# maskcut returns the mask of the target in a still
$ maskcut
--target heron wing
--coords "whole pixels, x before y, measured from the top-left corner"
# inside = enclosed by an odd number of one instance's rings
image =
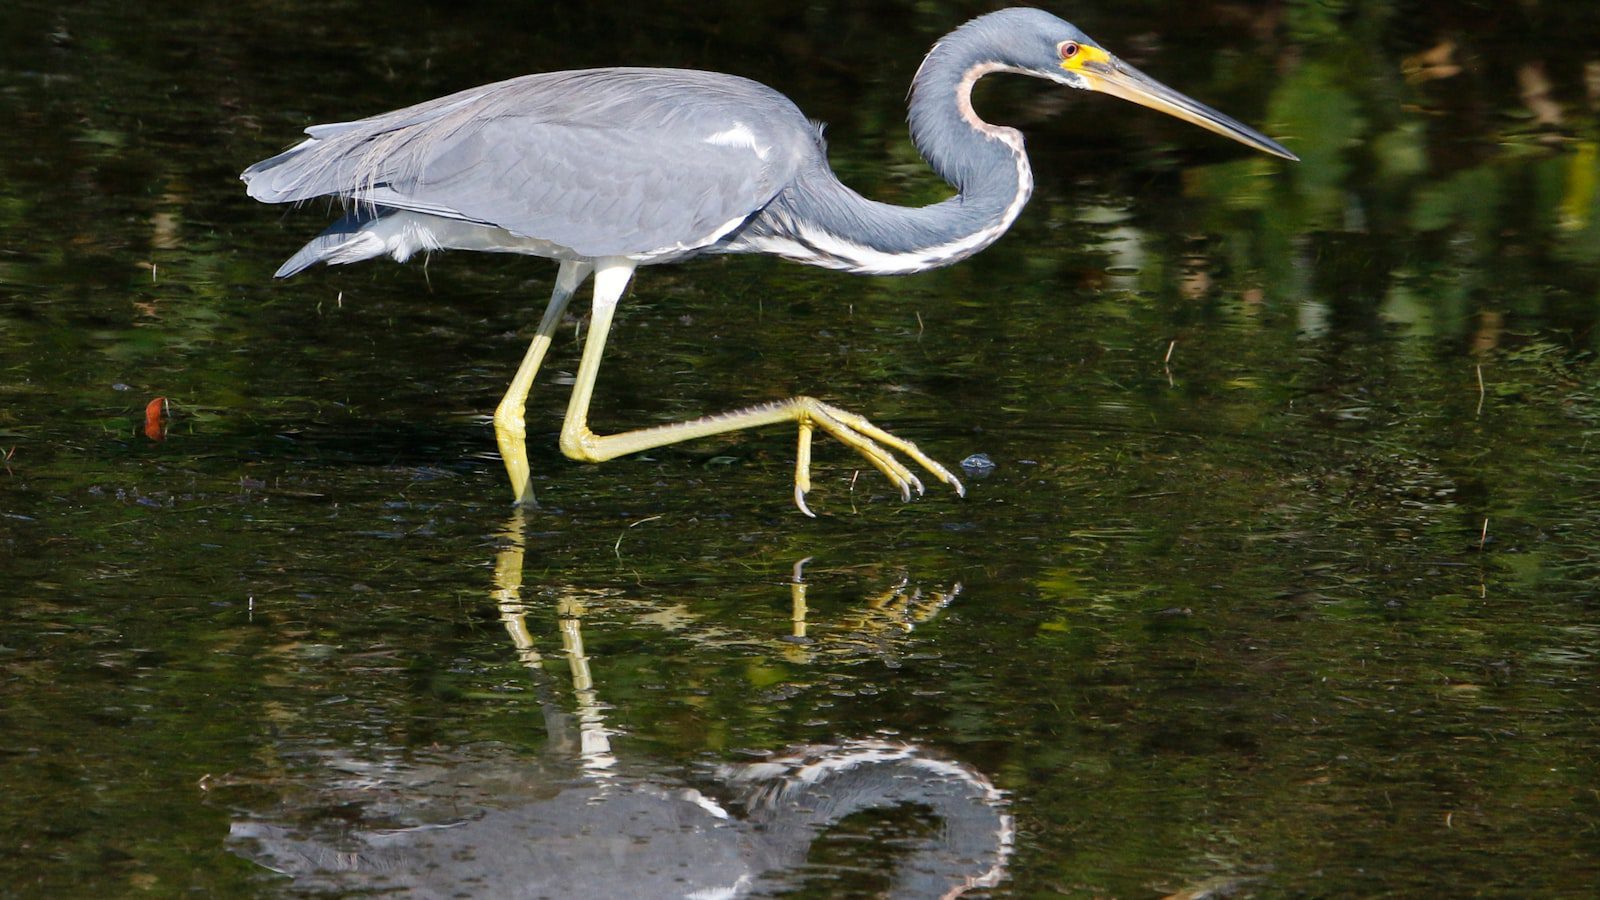
[[[309,140],[244,172],[251,196],[270,202],[291,202],[327,195],[503,228],[515,234],[559,244],[585,256],[647,254],[695,249],[715,242],[765,206],[788,183],[818,138],[798,110],[782,95],[752,81],[712,73],[646,69],[607,69],[533,75],[468,91],[357,122],[314,126]]]

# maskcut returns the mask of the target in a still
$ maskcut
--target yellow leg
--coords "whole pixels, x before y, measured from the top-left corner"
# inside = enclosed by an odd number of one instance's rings
[[[520,505],[532,504],[533,499],[526,445],[524,412],[528,394],[570,298],[592,270],[592,265],[586,262],[562,261],[552,296],[540,324],[519,368],[494,414],[494,423],[499,449],[513,488],[516,503]]]
[[[811,430],[816,427],[857,451],[894,484],[905,499],[924,490],[922,482],[889,451],[897,449],[964,497],[964,487],[949,470],[921,452],[915,445],[880,429],[865,418],[806,396],[801,396],[691,420],[609,435],[598,435],[588,428],[587,418],[597,374],[616,305],[632,274],[636,264],[622,258],[607,258],[595,263],[593,314],[559,441],[563,453],[574,460],[597,462],[692,439],[783,422],[796,422],[800,430],[794,494],[797,506],[808,516],[813,515],[803,500],[810,487],[809,467]]]

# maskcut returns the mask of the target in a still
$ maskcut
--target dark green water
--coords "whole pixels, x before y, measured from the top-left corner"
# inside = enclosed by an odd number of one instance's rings
[[[554,446],[577,349],[566,326],[527,411],[539,509],[514,517],[488,419],[530,335],[555,269],[546,261],[464,254],[315,271],[275,284],[270,272],[329,219],[320,205],[290,212],[248,200],[235,176],[313,123],[355,118],[522,72],[619,63],[701,67],[760,77],[829,124],[834,165],[865,194],[908,204],[945,196],[904,137],[904,88],[927,46],[984,4],[456,5],[323,3],[20,4],[0,9],[0,666],[0,896],[274,896],[315,889],[258,867],[229,824],[275,821],[317,839],[523,803],[600,780],[728,793],[719,770],[818,745],[902,744],[993,783],[1017,829],[997,896],[1593,895],[1600,883],[1600,154],[1600,7],[1575,3],[1075,3],[1055,8],[1148,72],[1281,138],[1304,162],[1287,166],[1150,112],[1023,79],[988,79],[978,108],[1026,131],[1039,187],[1003,241],[962,266],[902,279],[858,278],[752,257],[642,270],[620,312],[596,397],[596,427],[606,432],[808,391],[868,415],[950,464],[981,451],[997,464],[961,501],[939,486],[909,505],[837,445],[820,439],[810,521],[789,503],[793,432],[774,428],[584,467]],[[930,818],[905,804],[835,825],[763,892],[872,896]],[[144,407],[159,396],[173,405],[165,441],[143,435]]]

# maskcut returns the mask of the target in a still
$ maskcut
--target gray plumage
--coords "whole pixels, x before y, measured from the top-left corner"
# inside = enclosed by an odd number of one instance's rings
[[[471,90],[360,121],[309,128],[310,140],[245,171],[250,196],[269,202],[291,202],[332,195],[381,211],[406,211],[504,230],[516,236],[546,241],[579,257],[624,256],[696,249],[712,235],[766,205],[794,176],[806,148],[818,145],[817,133],[785,97],[753,81],[709,73],[652,69],[603,69],[531,75]],[[742,132],[710,140],[742,124],[759,144],[775,148],[763,158],[742,142]]]
[[[702,252],[771,252],[819,265],[862,271],[913,271],[962,259],[996,239],[1015,216],[1033,183],[1016,131],[973,124],[962,116],[976,64],[1030,71],[1062,40],[1089,41],[1076,28],[1038,10],[1014,9],[975,19],[940,42],[916,74],[910,115],[915,144],[959,195],[927,208],[909,209],[869,201],[840,183],[829,167],[819,130],[783,94],[748,79],[701,71],[619,68],[536,74],[471,89],[360,121],[314,126],[302,144],[248,168],[242,176],[252,197],[272,204],[336,196],[368,214],[342,220],[279,270],[285,277],[316,261],[343,263],[388,253],[402,259],[420,250],[457,247],[531,253],[559,258],[631,257],[642,263],[673,261]],[[355,241],[397,213],[410,214],[379,241]],[[929,258],[926,251],[961,244]]]
[[[820,133],[786,96],[749,79],[701,71],[642,68],[612,68],[536,74],[490,84],[359,121],[313,126],[306,141],[241,173],[251,197],[275,204],[331,195],[366,209],[370,217],[342,220],[278,271],[284,277],[315,261],[342,263],[387,253],[401,260],[419,250],[457,248],[530,253],[564,259],[629,258],[639,263],[669,262],[704,252],[767,252],[834,268],[883,273],[917,271],[957,261],[987,246],[1009,227],[1033,187],[1020,133],[983,122],[970,108],[971,85],[988,72],[1009,71],[1128,96],[1097,79],[1139,83],[1135,99],[1288,159],[1294,154],[1242,124],[1146,78],[1112,56],[1095,77],[1061,66],[1060,48],[1069,44],[1102,50],[1079,29],[1043,11],[1018,7],[972,19],[937,43],[916,73],[911,90],[909,118],[913,140],[932,168],[959,193],[947,201],[917,209],[870,202],[838,181],[829,167]],[[386,228],[382,243],[358,240],[361,234]],[[384,222],[396,212],[412,214],[403,222]]]

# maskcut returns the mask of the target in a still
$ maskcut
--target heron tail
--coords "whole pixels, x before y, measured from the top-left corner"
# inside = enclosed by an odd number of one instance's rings
[[[305,245],[285,262],[273,275],[277,278],[288,278],[317,263],[344,264],[376,257],[388,252],[387,242],[372,232],[372,224],[393,211],[359,204]]]

